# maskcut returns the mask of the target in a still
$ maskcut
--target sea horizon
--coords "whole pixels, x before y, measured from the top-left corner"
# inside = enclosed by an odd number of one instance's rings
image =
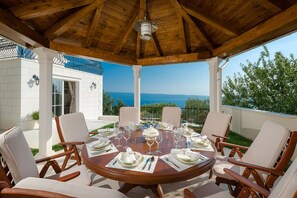
[[[185,103],[188,98],[193,99],[208,100],[210,96],[201,95],[197,95],[177,94],[168,94],[148,93],[141,93],[141,106],[150,104],[167,103],[172,103],[182,108],[185,107]],[[120,99],[128,106],[133,106],[134,104],[134,93],[128,92],[107,92],[114,100],[114,105],[118,104],[117,103],[117,100]]]

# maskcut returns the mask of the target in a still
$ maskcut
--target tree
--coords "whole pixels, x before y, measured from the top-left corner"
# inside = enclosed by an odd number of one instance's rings
[[[290,114],[297,114],[297,104],[296,100],[297,86],[297,61],[291,53],[289,58],[283,56],[282,52],[276,52],[272,60],[268,50],[265,46],[257,62],[252,63],[248,61],[246,65],[242,64],[241,65],[244,74],[242,75],[238,73],[234,75],[232,80],[229,76],[226,82],[224,82],[223,91],[223,104],[262,110]]]
[[[107,92],[103,91],[103,115],[113,115],[113,106],[114,100]]]
[[[119,115],[119,109],[122,107],[127,106],[123,101],[123,100],[118,98],[117,100],[117,104],[114,106],[113,107],[113,115]]]
[[[183,111],[183,120],[185,120],[191,123],[194,123],[202,125],[204,122],[209,111],[209,100],[204,100],[187,98],[185,105],[185,109]]]

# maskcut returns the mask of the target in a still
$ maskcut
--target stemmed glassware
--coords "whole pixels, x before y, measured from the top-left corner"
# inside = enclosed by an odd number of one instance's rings
[[[123,136],[123,131],[122,133],[121,129],[117,129],[115,130],[116,136],[117,141],[118,139],[118,143],[116,147],[119,148],[123,146],[120,144],[120,140],[121,140]]]
[[[155,137],[155,141],[157,144],[157,151],[156,149],[155,154],[162,154],[162,153],[159,149],[159,145],[161,141],[162,143],[163,137],[162,136],[162,132],[159,132],[159,135]]]
[[[174,133],[175,148],[178,148],[179,146],[179,142],[182,136],[183,135],[182,130],[183,129],[179,128],[175,130]]]
[[[131,133],[129,129],[123,129],[123,138],[124,138],[126,142],[126,146],[123,148],[127,149],[128,147],[128,140],[131,136]]]
[[[146,153],[149,155],[153,155],[152,150],[151,152],[151,147],[154,143],[155,141],[155,137],[145,137],[147,145],[149,146],[149,151]]]

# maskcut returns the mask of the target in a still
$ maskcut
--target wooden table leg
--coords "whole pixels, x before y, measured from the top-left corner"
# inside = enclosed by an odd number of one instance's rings
[[[153,190],[154,196],[156,198],[163,198],[164,194],[163,196],[163,191],[161,185],[159,184],[157,185],[152,185],[151,188],[152,192]]]
[[[121,189],[117,190],[125,194],[129,192],[132,188],[139,186],[135,184],[124,183],[120,188]]]
[[[156,185],[151,185],[147,186],[145,185],[141,185],[125,183],[119,188],[121,189],[117,190],[125,194],[126,194],[132,189],[135,187],[140,186],[144,188],[150,188],[154,194],[154,197],[157,198],[163,198],[163,192],[162,188],[160,184]]]

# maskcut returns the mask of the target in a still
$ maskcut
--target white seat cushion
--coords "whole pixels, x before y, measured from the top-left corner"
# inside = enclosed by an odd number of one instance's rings
[[[203,126],[201,133],[202,135],[206,135],[210,140],[214,141],[217,139],[213,136],[212,135],[214,134],[220,136],[225,136],[231,120],[231,115],[223,113],[217,112],[209,112],[207,116],[206,120]]]
[[[262,126],[260,132],[247,151],[244,155],[241,160],[244,162],[261,166],[269,168],[273,168],[274,165],[280,155],[283,148],[287,141],[290,134],[290,131],[284,127],[276,123],[270,121],[266,121]],[[234,168],[233,165],[228,162],[227,163],[228,157],[227,156],[224,160],[219,158],[213,168],[213,174],[220,177],[230,179],[230,176],[223,171],[224,168],[230,168],[240,174],[242,174],[244,170],[244,167]],[[268,175],[264,174],[266,175],[262,175],[264,178]]]
[[[66,182],[69,183],[73,183],[83,185],[91,185],[91,180],[88,172],[84,164],[79,166],[75,166],[70,169],[63,171],[60,173],[47,177],[47,179],[55,179],[59,177],[61,177],[74,172],[79,171],[80,173],[81,174],[77,177]]]
[[[95,187],[80,185],[71,183],[61,182],[53,180],[44,179],[38,178],[30,178],[30,177],[20,181],[14,188],[31,189],[36,190],[40,190],[57,193],[69,196],[83,198],[96,198],[100,197],[113,198],[126,198],[127,196],[115,190],[97,187]]]
[[[171,124],[176,127],[179,127],[181,122],[181,109],[178,107],[163,107],[162,114],[162,122]]]

